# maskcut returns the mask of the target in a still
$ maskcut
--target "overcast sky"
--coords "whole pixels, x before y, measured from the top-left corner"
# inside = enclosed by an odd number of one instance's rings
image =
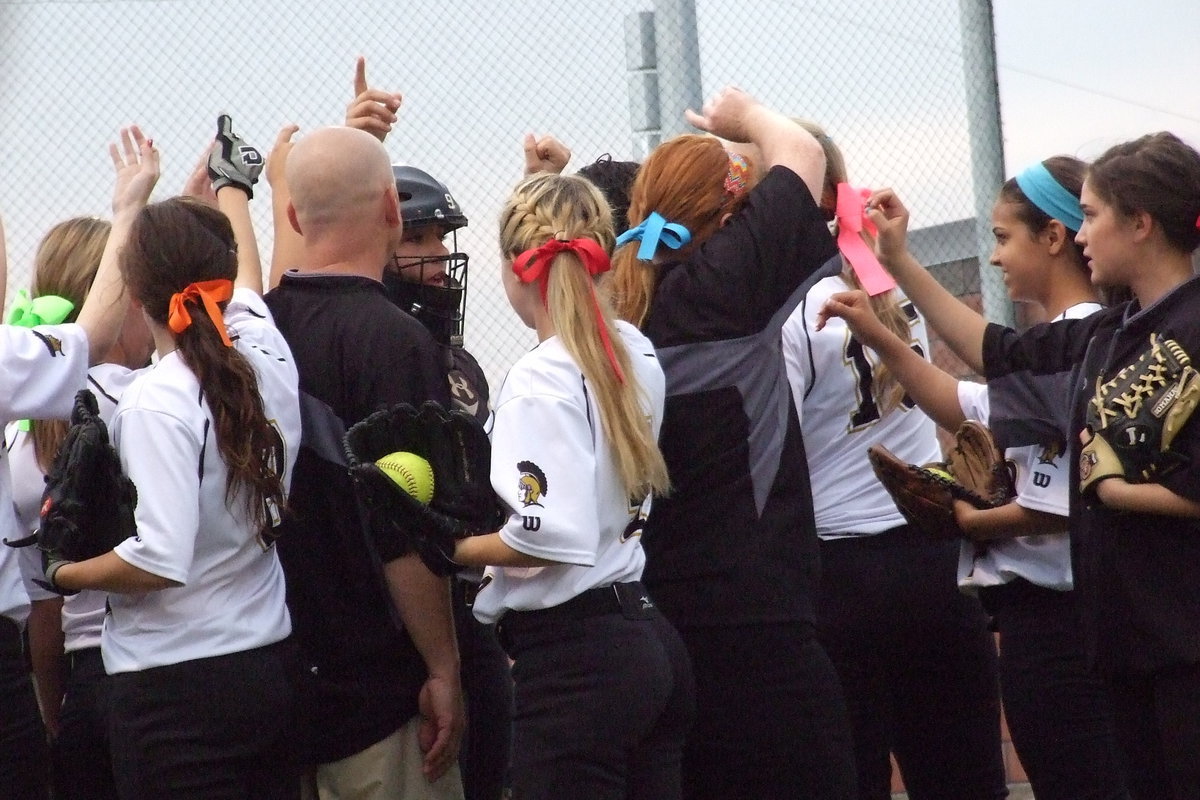
[[[402,0],[152,0],[49,2],[0,0],[0,209],[8,229],[11,287],[26,285],[34,246],[51,224],[70,215],[106,213],[112,177],[104,147],[120,126],[140,121],[165,154],[160,198],[178,190],[222,110],[232,113],[237,131],[266,151],[280,125],[294,121],[306,129],[338,122],[349,99],[354,56],[366,54],[371,83],[406,92],[402,124],[386,144],[395,161],[419,165],[449,184],[472,221],[460,242],[473,256],[468,341],[494,378],[532,341],[504,306],[497,279],[494,216],[519,172],[519,140],[524,131],[553,132],[575,147],[577,168],[604,151],[623,159],[633,156],[623,32],[625,15],[652,7],[650,0],[453,0],[437,3]],[[896,185],[913,209],[917,225],[970,216],[974,210],[957,0],[696,0],[704,92],[733,81],[789,114],[823,121],[846,151],[856,183]],[[1183,0],[998,0],[994,3],[1006,174],[1057,152],[1094,156],[1112,143],[1152,130],[1169,129],[1200,145],[1200,46],[1200,1]],[[253,205],[260,233],[269,252],[269,192],[262,186]]]

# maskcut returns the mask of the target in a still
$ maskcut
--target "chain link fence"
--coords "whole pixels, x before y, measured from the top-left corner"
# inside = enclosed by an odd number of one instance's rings
[[[629,15],[683,6],[694,15],[695,37],[681,62],[678,47],[659,48],[656,70],[707,95],[726,84],[738,84],[776,109],[820,122],[845,151],[855,185],[896,187],[913,212],[914,248],[957,295],[979,296],[979,233],[974,222],[980,156],[994,165],[995,181],[981,189],[990,198],[1002,174],[999,138],[972,152],[974,92],[995,84],[989,61],[990,13],[984,0],[900,0],[885,7],[860,0],[656,2],[652,0],[464,0],[448,3],[292,0],[193,0],[38,2],[0,0],[0,141],[5,152],[0,177],[0,209],[9,232],[9,293],[28,285],[36,243],[53,223],[73,215],[107,215],[112,173],[105,147],[119,128],[137,121],[164,152],[159,199],[177,191],[211,138],[218,113],[230,113],[240,134],[266,151],[283,124],[297,123],[303,131],[340,122],[351,98],[355,57],[365,55],[370,84],[406,94],[400,122],[385,144],[395,161],[422,167],[449,186],[471,220],[458,245],[471,255],[466,341],[494,382],[534,340],[507,307],[499,281],[495,215],[522,168],[521,137],[527,132],[552,133],[573,147],[572,171],[605,154],[633,160],[644,137],[630,128],[640,113],[627,57],[626,30]],[[272,247],[269,189],[263,184],[252,205],[265,261]],[[989,23],[981,38],[971,39],[969,18],[981,10]],[[676,127],[664,114],[664,132]]]

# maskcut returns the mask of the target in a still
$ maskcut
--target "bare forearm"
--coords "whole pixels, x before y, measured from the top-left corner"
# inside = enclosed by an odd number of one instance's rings
[[[939,425],[949,431],[955,431],[965,419],[958,397],[958,380],[925,359],[897,336],[891,335],[877,348],[876,352],[912,400],[931,418]]]
[[[554,565],[558,563],[535,557],[514,549],[503,541],[498,533],[474,536],[458,541],[455,550],[454,561],[465,566],[482,567],[488,566],[509,567],[534,567]]]
[[[1031,535],[1052,534],[1065,534],[1068,529],[1068,518],[1061,515],[1028,509],[1014,502],[992,509],[977,509],[962,501],[956,501],[955,514],[960,526],[971,540],[978,542],[996,541]]]
[[[291,225],[287,211],[290,200],[290,193],[287,183],[282,177],[271,183],[272,195],[273,229],[273,246],[268,289],[277,286],[283,274],[286,270],[300,266],[303,255],[304,239]]]
[[[982,316],[948,291],[906,251],[903,256],[883,262],[907,296],[923,314],[927,322],[957,355],[976,372],[982,372],[982,345],[987,322]]]
[[[1097,494],[1103,504],[1113,509],[1129,512],[1190,518],[1200,518],[1200,503],[1182,497],[1161,484],[1150,483],[1140,484],[1131,484],[1120,478],[1108,478],[1095,485]]]
[[[390,561],[383,567],[390,594],[405,627],[422,657],[431,676],[440,677],[459,685],[459,655],[455,636],[448,579],[436,576],[413,554]]]
[[[748,125],[752,143],[758,148],[766,167],[781,165],[790,168],[804,181],[816,202],[821,198],[826,166],[825,152],[818,141],[806,130],[778,112],[758,104],[751,110]]]
[[[54,574],[54,581],[61,588],[73,591],[91,589],[124,594],[133,594],[161,590],[180,584],[135,566],[124,560],[112,550],[102,555],[85,561],[65,564]]]
[[[64,648],[64,637],[61,622],[62,599],[46,599],[33,601],[27,626],[29,639],[30,655],[35,688],[44,723],[51,737],[57,737],[59,714],[64,692],[63,658]]]
[[[226,185],[217,191],[218,207],[229,219],[237,246],[237,255],[238,269],[235,285],[240,288],[248,288],[261,295],[263,291],[261,262],[249,206],[249,198],[244,190],[233,185]]]
[[[119,269],[120,251],[127,239],[134,219],[140,208],[120,211],[115,215],[96,276],[78,317],[78,322],[87,331],[89,343],[89,363],[98,363],[111,349],[117,340],[128,306],[123,300],[124,286]]]

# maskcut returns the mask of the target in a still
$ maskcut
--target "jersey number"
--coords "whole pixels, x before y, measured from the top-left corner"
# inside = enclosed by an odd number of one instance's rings
[[[875,398],[873,366],[865,351],[863,344],[854,335],[848,335],[844,354],[845,360],[855,374],[858,402],[850,417],[850,430],[856,430],[873,424],[882,418]],[[903,309],[911,324],[917,320],[916,310],[911,303],[905,303]],[[906,393],[900,404],[906,409],[912,409],[916,404]],[[919,342],[913,341],[910,346],[920,357],[925,358],[924,350]]]

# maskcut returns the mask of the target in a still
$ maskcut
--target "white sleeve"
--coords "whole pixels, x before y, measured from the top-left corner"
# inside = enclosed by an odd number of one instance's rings
[[[491,479],[494,490],[513,512],[500,532],[501,539],[512,548],[526,554],[566,564],[593,566],[599,549],[599,513],[596,503],[595,455],[591,427],[584,410],[574,403],[555,396],[517,396],[497,408],[494,415]]]
[[[1023,508],[1064,516],[1068,516],[1070,487],[1068,455],[1058,453],[1057,444],[1049,447],[1031,446],[1010,449],[1007,454],[1018,464],[1015,503]]]
[[[804,312],[805,304],[800,304],[782,327],[781,340],[786,371],[792,394],[793,401],[799,421],[803,424],[803,401],[808,386],[812,383],[811,364],[808,357],[809,339]]]
[[[5,422],[21,418],[64,419],[69,417],[76,392],[85,385],[89,357],[87,336],[83,328],[74,324],[29,328],[0,325],[0,421]]]
[[[134,407],[119,412],[114,420],[113,435],[123,468],[137,489],[138,500],[135,512],[136,536],[126,540],[115,548],[117,555],[127,562],[146,571],[181,584],[186,583],[190,572],[199,525],[199,490],[198,469],[203,445],[181,420],[167,413]]]
[[[958,401],[963,414],[968,419],[973,419],[987,425],[990,415],[990,403],[986,383],[970,381],[958,381]]]

